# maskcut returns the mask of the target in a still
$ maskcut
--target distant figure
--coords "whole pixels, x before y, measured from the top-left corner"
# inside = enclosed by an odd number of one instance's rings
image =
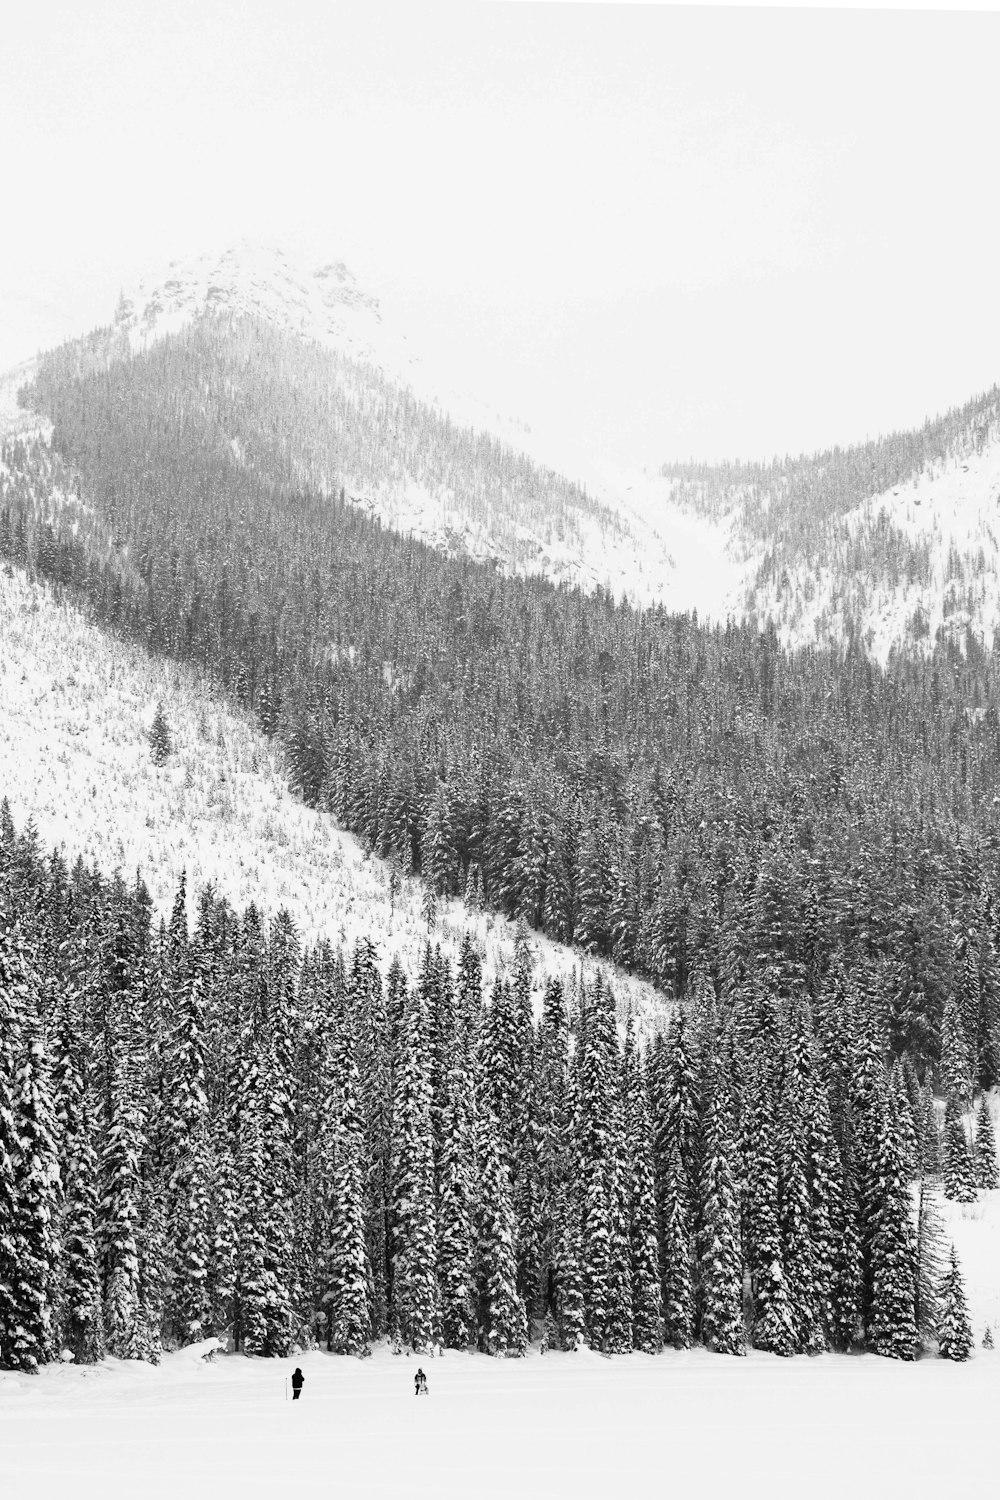
[[[415,1390],[415,1395],[423,1394],[428,1394],[427,1380],[422,1368],[418,1368],[414,1376]]]
[[[304,1383],[304,1377],[300,1368],[297,1366],[291,1378],[293,1394],[293,1401],[298,1400],[300,1397],[302,1387]]]

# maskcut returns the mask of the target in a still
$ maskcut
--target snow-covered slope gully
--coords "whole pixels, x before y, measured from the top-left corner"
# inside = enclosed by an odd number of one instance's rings
[[[0,796],[8,797],[16,826],[32,819],[43,848],[60,848],[71,865],[79,854],[108,873],[118,868],[127,881],[141,874],[160,913],[167,916],[182,872],[191,891],[211,882],[238,910],[253,901],[267,917],[287,908],[304,939],[352,943],[363,936],[373,940],[385,965],[396,952],[415,974],[428,939],[456,958],[464,931],[471,930],[482,952],[487,978],[512,968],[517,929],[504,918],[451,901],[440,903],[433,926],[427,926],[420,882],[405,879],[397,892],[389,868],[322,812],[308,809],[291,795],[272,746],[249,717],[228,707],[188,670],[106,637],[69,605],[57,603],[48,587],[30,582],[16,568],[0,567]],[[621,1015],[632,1013],[642,1033],[657,1027],[663,1001],[650,986],[601,964],[613,984]],[[529,934],[539,984],[548,972],[572,977],[595,970],[591,961],[533,932]],[[160,701],[172,730],[175,752],[161,769],[153,765],[146,733]]]

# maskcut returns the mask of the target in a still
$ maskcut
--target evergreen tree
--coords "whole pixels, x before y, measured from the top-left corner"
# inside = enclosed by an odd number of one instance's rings
[[[976,1118],[975,1155],[976,1184],[983,1190],[993,1190],[1000,1187],[1000,1174],[998,1170],[995,1137],[987,1094],[984,1092],[981,1096]]]
[[[668,1145],[664,1173],[663,1234],[663,1334],[665,1342],[678,1349],[690,1348],[694,1338],[695,1314],[691,1220],[689,1188],[677,1140],[673,1138]]]
[[[20,1308],[17,1293],[21,1247],[15,1229],[18,1213],[16,1168],[19,1152],[15,1088],[18,1047],[29,1001],[28,975],[22,945],[18,935],[8,924],[7,914],[0,904],[0,1361],[5,1368],[15,1368],[12,1355],[18,1335]],[[13,827],[5,839],[5,844],[13,842]],[[9,817],[6,800],[3,805]]]
[[[472,1161],[472,1143],[470,1125],[471,1079],[463,1055],[458,1052],[449,1079],[450,1113],[442,1157],[440,1206],[438,1218],[438,1264],[441,1305],[442,1342],[449,1348],[466,1348],[476,1341],[476,1317],[474,1271]]]
[[[974,1202],[976,1198],[976,1173],[966,1134],[960,1106],[955,1098],[950,1098],[946,1106],[945,1119],[945,1148],[944,1175],[945,1197],[960,1202]]]
[[[349,1034],[342,1029],[337,1041],[333,1068],[339,1107],[332,1123],[332,1176],[329,1206],[329,1235],[323,1303],[327,1318],[327,1347],[338,1353],[355,1355],[367,1353],[371,1326],[363,1208],[362,1131],[358,1105],[358,1070]]]
[[[57,1335],[60,1347],[69,1350],[77,1363],[95,1363],[103,1354],[100,1281],[96,1240],[98,1159],[94,1147],[96,1132],[76,1021],[77,999],[67,988],[61,1007],[54,1072],[54,1100],[61,1175],[61,1195],[57,1229],[60,1246],[60,1274]]]
[[[416,1352],[426,1352],[438,1336],[439,1311],[436,1272],[436,1244],[437,1234],[431,1113],[432,1090],[424,994],[417,986],[407,996],[402,1028],[400,1066],[393,1120],[393,1312],[403,1336]]]
[[[173,751],[173,745],[172,736],[161,700],[157,706],[148,736],[153,764],[159,767],[165,764]]]
[[[949,1267],[941,1288],[940,1302],[941,1306],[938,1332],[940,1353],[942,1357],[960,1362],[968,1359],[973,1349],[973,1335],[968,1313],[964,1281],[953,1244],[950,1251]]]
[[[52,1356],[52,1308],[57,1247],[53,1235],[53,1221],[59,1181],[46,1057],[38,1029],[29,1022],[25,1027],[21,1064],[18,1071],[15,1104],[15,1126],[19,1142],[14,1164],[16,1208],[13,1230],[16,1259],[14,1290],[17,1319],[13,1341],[6,1352],[16,1368],[32,1372]]]
[[[479,1342],[482,1349],[493,1355],[516,1356],[525,1354],[528,1338],[525,1308],[517,1289],[515,1242],[516,1227],[508,1173],[500,1152],[498,1124],[487,1109],[479,1116],[479,1188],[477,1249]]]
[[[623,1071],[625,1095],[625,1164],[627,1171],[631,1300],[631,1341],[634,1348],[651,1353],[658,1352],[662,1344],[661,1307],[661,1280],[651,1148],[651,1131],[644,1084],[640,1070],[630,1021],[627,1035]]]
[[[914,1358],[916,1339],[915,1312],[916,1271],[911,1221],[911,1208],[897,1132],[891,1114],[886,1110],[880,1129],[877,1154],[876,1206],[872,1247],[873,1298],[870,1334],[872,1348],[880,1355],[906,1360]]]
[[[755,1347],[784,1356],[796,1353],[798,1340],[784,1267],[779,1197],[779,1177],[776,1156],[777,1135],[771,1080],[766,1078],[759,1082],[749,1115],[750,1149],[748,1168],[747,1252],[753,1305],[752,1341]]]
[[[742,1307],[743,1271],[739,1246],[738,1204],[732,1173],[734,1142],[728,1082],[717,1060],[715,1085],[710,1094],[705,1123],[705,1144],[701,1180],[701,1226],[699,1268],[702,1340],[711,1351],[742,1356],[746,1351]]]

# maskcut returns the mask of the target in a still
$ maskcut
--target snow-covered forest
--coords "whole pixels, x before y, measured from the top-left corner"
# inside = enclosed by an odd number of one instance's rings
[[[237,1350],[281,1357],[297,1345],[362,1355],[380,1337],[422,1352],[477,1347],[496,1355],[523,1355],[531,1337],[554,1349],[590,1348],[609,1354],[693,1345],[736,1356],[750,1346],[786,1355],[861,1345],[904,1360],[925,1346],[962,1361],[974,1342],[961,1270],[943,1235],[938,1194],[963,1203],[998,1185],[992,1119],[983,1093],[970,1132],[967,1114],[994,1042],[976,986],[948,1005],[938,1083],[947,1099],[942,1132],[930,1074],[922,1085],[908,1057],[889,1064],[874,1002],[839,964],[814,995],[804,972],[773,949],[748,982],[720,998],[704,979],[646,1047],[616,1027],[613,997],[605,985],[538,984],[525,946],[515,973],[484,994],[479,954],[470,939],[454,966],[430,945],[412,983],[396,961],[384,978],[371,945],[303,947],[287,913],[266,924],[253,908],[238,914],[206,888],[196,899],[192,930],[182,884],[169,922],[153,923],[146,889],[41,855],[31,828],[18,832],[0,808],[0,1203],[8,1229],[0,1249],[0,1360],[28,1371],[66,1351],[83,1364],[108,1353],[155,1361],[162,1351],[230,1329]]]

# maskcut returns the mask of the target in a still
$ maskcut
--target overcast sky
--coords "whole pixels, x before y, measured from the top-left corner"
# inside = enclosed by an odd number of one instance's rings
[[[158,263],[258,235],[348,263],[381,298],[384,314],[454,370],[454,383],[542,426],[577,428],[624,458],[759,456],[850,441],[919,420],[992,384],[1000,377],[999,15],[554,4],[355,6],[172,0],[33,2],[5,12],[0,58],[0,367],[59,337],[110,319],[118,289]]]

